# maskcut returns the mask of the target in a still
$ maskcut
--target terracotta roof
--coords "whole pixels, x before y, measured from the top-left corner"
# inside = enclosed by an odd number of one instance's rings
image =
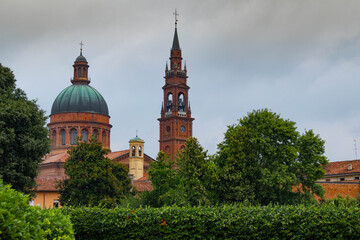
[[[108,158],[112,160],[113,159],[117,158],[130,152],[128,151],[130,150],[121,150],[123,151],[110,152],[107,156]]]
[[[37,191],[58,191],[57,187],[56,189],[57,181],[61,180],[61,178],[45,178],[43,179],[36,179],[37,184],[38,184],[36,192]]]
[[[135,181],[151,181],[148,179],[148,175],[147,171],[144,175],[144,176],[137,180]]]
[[[152,191],[153,189],[153,188],[152,184],[150,180],[139,180],[141,179],[137,180],[133,182],[133,186],[137,189],[138,192],[148,191]]]
[[[335,162],[331,162],[324,167],[325,171],[326,171],[326,175],[332,175],[343,174],[356,173],[360,172],[360,160],[350,160],[348,161],[343,161]],[[351,166],[351,168],[349,171],[349,167]]]
[[[61,153],[52,155],[50,154],[46,155],[43,157],[44,161],[40,164],[44,164],[58,162],[65,162],[66,160],[69,156],[70,155],[66,152]]]

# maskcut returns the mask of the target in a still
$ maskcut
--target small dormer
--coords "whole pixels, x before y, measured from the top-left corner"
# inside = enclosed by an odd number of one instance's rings
[[[348,164],[347,165],[347,170],[350,171],[353,169],[352,166],[352,164],[350,163]]]

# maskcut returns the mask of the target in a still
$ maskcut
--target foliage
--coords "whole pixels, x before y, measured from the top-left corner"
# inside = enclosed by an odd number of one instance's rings
[[[64,216],[61,212],[54,210],[41,210],[40,208],[31,206],[28,203],[29,197],[11,188],[10,185],[3,185],[1,180],[0,182],[0,239],[51,239],[64,240],[73,239],[73,234],[72,225],[68,216]]]
[[[165,159],[166,157],[164,153],[160,151],[157,156],[156,161],[150,163],[150,167],[148,171],[149,177],[152,182],[153,191],[149,192],[144,192],[141,194],[142,204],[154,207],[159,207],[164,205],[168,205],[173,203],[173,197],[168,197],[174,190],[179,183],[179,177],[176,173],[176,171],[173,167],[174,162],[169,159]]]
[[[323,205],[331,205],[337,207],[360,207],[360,200],[359,198],[355,199],[353,198],[349,198],[349,196],[343,197],[343,196],[339,194],[336,198],[326,200],[321,203]]]
[[[208,186],[210,182],[212,176],[208,166],[210,163],[207,158],[207,153],[202,147],[196,138],[191,137],[185,142],[185,147],[179,154],[177,160],[177,173],[181,181],[180,187],[178,187],[178,191],[184,199],[186,204],[193,206],[198,205],[205,205],[210,203]]]
[[[59,182],[60,203],[64,206],[96,206],[100,204],[105,207],[114,207],[119,199],[123,198],[130,193],[131,185],[131,181],[129,177],[127,168],[123,165],[112,161],[105,156],[110,150],[103,148],[101,144],[97,139],[93,137],[87,142],[78,142],[77,146],[71,148],[68,159],[64,165],[65,173],[69,178]]]
[[[262,206],[226,205],[221,207],[179,207],[145,208],[135,209],[121,208],[109,209],[91,208],[63,209],[66,213],[70,215],[75,231],[77,239],[199,239],[358,239],[360,235],[360,207],[342,207],[309,205],[285,206]]]
[[[0,176],[3,180],[5,184],[11,184],[14,189],[26,193],[31,193],[31,191],[36,185],[35,178],[37,174],[37,169],[42,157],[48,152],[49,148],[48,129],[44,126],[46,119],[44,111],[40,109],[35,100],[29,100],[24,92],[20,89],[16,87],[16,81],[12,72],[9,68],[3,67],[0,63]]]
[[[295,122],[283,119],[278,115],[265,109],[251,112],[245,117],[239,120],[238,124],[229,126],[223,142],[218,145],[219,153],[216,157],[215,161],[219,169],[219,180],[217,186],[217,195],[220,202],[239,202],[247,200],[253,203],[267,204],[272,203],[294,203],[313,199],[312,193],[322,197],[324,193],[321,186],[314,182],[324,176],[325,172],[321,166],[327,164],[327,160],[324,155],[324,141],[311,130],[307,131],[302,135],[296,130]]]
[[[196,138],[189,138],[185,144],[185,148],[178,154],[175,168],[175,163],[170,160],[165,160],[165,154],[162,152],[159,153],[156,162],[152,163],[148,173],[152,182],[154,191],[150,192],[145,192],[142,194],[143,204],[146,205],[156,207],[175,204],[179,206],[188,205],[202,205],[209,204],[211,195],[210,186],[212,174],[211,162],[207,159],[207,154],[202,147]]]

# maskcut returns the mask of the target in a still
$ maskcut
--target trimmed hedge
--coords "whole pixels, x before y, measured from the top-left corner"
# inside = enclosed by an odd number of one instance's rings
[[[360,238],[360,207],[337,207],[333,205],[317,206],[301,206],[278,206],[256,207],[235,206],[213,207],[175,207],[128,209],[119,208],[115,209],[86,208],[68,209],[62,210],[71,216],[76,239],[198,239],[353,239]]]
[[[69,216],[65,216],[57,209],[48,209],[42,210],[38,207],[30,206],[28,203],[28,196],[16,191],[9,186],[11,185],[3,185],[0,179],[0,239],[37,239],[41,240],[45,239],[68,240],[74,239],[72,225]]]

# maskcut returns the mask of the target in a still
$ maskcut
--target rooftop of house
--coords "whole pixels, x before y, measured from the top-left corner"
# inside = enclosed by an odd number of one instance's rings
[[[324,168],[326,172],[326,176],[335,175],[349,174],[356,173],[360,173],[360,160],[347,160],[349,161],[345,161],[331,162],[324,167]]]

